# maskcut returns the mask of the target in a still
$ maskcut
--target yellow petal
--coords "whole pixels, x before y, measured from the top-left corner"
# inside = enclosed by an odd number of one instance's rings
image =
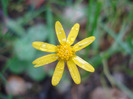
[[[91,65],[81,58],[77,56],[74,56],[72,59],[76,65],[77,65],[81,68],[85,70],[90,72],[94,72],[95,70],[92,65]]]
[[[63,28],[60,22],[58,20],[55,24],[55,28],[58,39],[60,43],[61,44],[65,44],[66,42],[66,36]]]
[[[64,66],[64,61],[60,60],[57,65],[55,69],[54,73],[52,77],[52,85],[55,86],[58,84],[61,79],[63,74],[64,68],[65,64]]]
[[[78,51],[84,48],[90,44],[95,40],[95,37],[93,36],[86,38],[80,41],[73,46],[74,50],[77,51]]]
[[[39,58],[38,58],[31,63],[33,64],[37,64],[33,67],[37,67],[48,64],[57,60],[58,58],[59,57],[55,54],[51,54],[43,56]]]
[[[75,64],[72,60],[68,60],[70,61],[67,61],[67,65],[70,73],[73,80],[76,84],[80,84],[81,80],[80,75],[78,69]]]
[[[33,47],[39,50],[49,52],[56,52],[57,47],[54,45],[43,42],[35,41],[37,42],[33,42],[32,45]]]
[[[80,25],[77,23],[72,27],[72,28],[68,36],[67,41],[68,44],[71,45],[73,44],[78,34]]]

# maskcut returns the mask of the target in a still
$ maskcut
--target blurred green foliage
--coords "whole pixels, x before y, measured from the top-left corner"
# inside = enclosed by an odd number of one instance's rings
[[[14,51],[15,55],[14,57],[8,60],[7,64],[10,70],[14,73],[20,74],[26,71],[27,71],[28,74],[32,79],[37,80],[41,80],[45,77],[45,73],[43,69],[41,68],[43,67],[38,68],[37,70],[31,65],[32,61],[37,57],[35,56],[39,56],[37,55],[38,54],[41,54],[39,55],[40,57],[42,53],[38,53],[37,52],[37,50],[35,50],[32,46],[32,42],[37,41],[46,41],[48,36],[48,32],[47,31],[46,26],[42,25],[44,24],[39,24],[31,27],[24,32],[24,28],[20,25],[19,25],[14,21],[15,22],[8,20],[7,24],[5,25],[9,26],[7,27],[16,33],[19,37],[16,38],[13,42]],[[35,53],[37,53],[36,55]]]

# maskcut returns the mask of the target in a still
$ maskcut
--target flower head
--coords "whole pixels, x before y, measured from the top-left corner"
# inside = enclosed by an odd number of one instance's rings
[[[71,46],[74,42],[78,34],[80,25],[77,23],[73,26],[67,38],[67,39],[63,28],[60,22],[58,20],[55,24],[55,28],[58,39],[60,43],[61,44],[56,46],[54,45],[53,45],[43,42],[36,41],[32,43],[32,46],[37,49],[42,51],[49,52],[56,52],[53,54],[51,54],[43,56],[33,61],[32,63],[36,65],[33,67],[37,67],[45,65],[55,61],[57,60],[60,62],[58,62],[53,75],[52,80],[52,85],[55,86],[58,84],[62,77],[65,65],[65,61],[66,62],[70,73],[73,80],[76,84],[80,84],[81,80],[80,75],[78,69],[76,65],[77,65],[81,68],[85,70],[90,72],[94,72],[95,70],[91,65],[84,60],[78,56],[74,53],[84,48],[92,43],[95,39],[95,37],[93,36],[86,38],[77,43],[73,46]]]

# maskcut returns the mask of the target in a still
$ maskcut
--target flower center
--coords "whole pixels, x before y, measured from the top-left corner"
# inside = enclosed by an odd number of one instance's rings
[[[57,45],[58,50],[57,48],[57,54],[59,58],[59,61],[61,59],[62,60],[66,60],[66,61],[70,59],[74,54],[75,56],[75,52],[72,47],[66,44],[62,45]]]

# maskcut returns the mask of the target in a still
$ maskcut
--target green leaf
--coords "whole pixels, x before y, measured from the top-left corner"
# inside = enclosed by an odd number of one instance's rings
[[[6,26],[14,32],[19,36],[21,36],[25,34],[25,30],[24,29],[20,24],[13,20],[7,19],[6,20]]]
[[[44,26],[46,25],[40,24],[33,26],[30,28],[29,29],[27,32],[28,34],[25,36],[29,38],[27,39],[32,42],[35,41],[45,41],[46,40],[48,36],[48,32],[46,27]]]
[[[127,38],[126,43],[127,41],[128,45],[132,51],[133,54],[133,36],[131,35],[130,34]]]
[[[36,68],[32,66],[29,66],[28,70],[27,71],[27,72],[29,76],[30,77],[34,80],[39,81],[43,80],[46,76],[44,69],[44,67],[40,67]]]
[[[30,28],[29,29],[27,32],[27,34],[23,36],[23,38],[16,40],[15,45],[14,43],[14,48],[15,52],[17,55],[19,59],[24,60],[31,60],[33,59],[35,55],[35,51],[36,51],[32,46],[32,42],[37,41],[45,41],[47,38],[47,31],[46,27],[42,24],[40,24],[35,26],[34,26]]]
[[[21,74],[27,66],[27,62],[19,60],[17,57],[12,57],[14,58],[10,58],[7,62],[7,66],[8,65],[10,71],[16,74]]]
[[[34,52],[35,54],[35,50],[32,46],[32,42],[28,41],[28,39],[26,38],[21,38],[23,39],[19,39],[15,42],[14,47],[15,52],[20,60],[27,60],[25,61],[30,60],[32,60],[35,55]]]
[[[9,2],[9,0],[1,0],[2,5],[1,3],[3,11],[4,12],[4,16],[8,16],[8,11],[7,10]]]
[[[53,27],[53,23],[54,25],[53,20],[53,16],[50,5],[48,5],[47,10],[47,14],[46,12],[47,18],[46,16],[47,20],[47,26],[49,34],[49,41],[51,44],[55,44],[55,34],[53,28],[50,27]]]

